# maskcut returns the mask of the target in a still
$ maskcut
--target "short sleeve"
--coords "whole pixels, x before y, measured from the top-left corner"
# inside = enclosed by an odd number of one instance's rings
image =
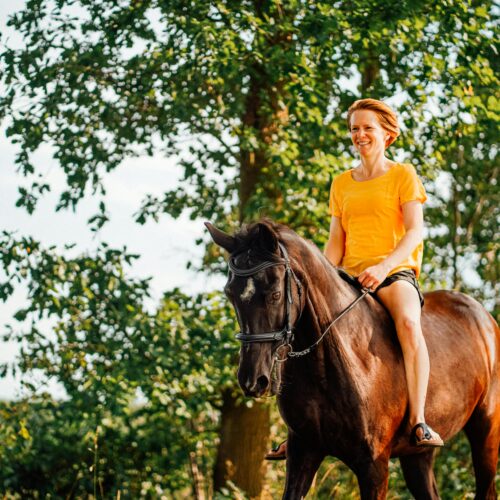
[[[424,187],[421,181],[418,177],[414,167],[405,163],[400,182],[399,194],[400,204],[403,204],[410,201],[419,201],[423,204],[427,199]]]
[[[329,208],[329,214],[332,216],[341,217],[341,212],[336,185],[336,179],[335,178],[332,182],[330,191]]]

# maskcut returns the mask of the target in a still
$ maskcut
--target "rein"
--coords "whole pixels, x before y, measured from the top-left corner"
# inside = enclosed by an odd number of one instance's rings
[[[358,297],[341,312],[328,326],[324,331],[318,340],[311,345],[305,349],[301,351],[293,351],[290,344],[290,350],[283,359],[279,358],[276,359],[277,362],[283,362],[290,358],[297,358],[306,355],[316,348],[321,342],[332,326],[346,314],[359,302],[369,293],[369,289],[363,289],[362,294]]]
[[[281,265],[285,265],[285,285],[286,291],[285,314],[285,325],[281,330],[269,332],[257,333],[251,333],[239,332],[235,338],[244,343],[271,342],[281,340],[283,341],[276,349],[274,354],[273,361],[280,363],[284,362],[290,358],[296,358],[304,356],[308,354],[318,346],[334,324],[338,321],[369,293],[369,289],[364,288],[361,295],[348,305],[328,326],[323,332],[318,340],[302,351],[293,351],[291,343],[293,340],[293,328],[291,324],[291,307],[293,304],[293,299],[291,287],[291,279],[293,278],[297,286],[300,304],[300,314],[302,314],[302,285],[290,265],[290,260],[285,246],[278,242],[279,248],[283,256],[281,260],[265,261],[253,267],[246,269],[241,269],[236,266],[235,261],[236,255],[231,256],[228,264],[230,272],[237,276],[248,277],[270,267]],[[283,348],[289,348],[282,359],[280,356],[280,351]]]

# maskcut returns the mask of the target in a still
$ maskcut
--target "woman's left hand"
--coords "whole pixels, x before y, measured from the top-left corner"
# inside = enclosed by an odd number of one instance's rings
[[[357,278],[361,285],[365,288],[367,288],[373,291],[384,281],[390,271],[384,263],[381,263],[374,266],[371,266],[365,269]]]

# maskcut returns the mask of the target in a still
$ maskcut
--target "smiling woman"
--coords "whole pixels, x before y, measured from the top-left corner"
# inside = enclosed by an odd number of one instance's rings
[[[389,311],[395,323],[404,358],[409,399],[409,424],[412,430],[411,439],[416,446],[443,446],[443,440],[425,423],[424,410],[429,374],[429,356],[420,325],[421,310],[423,299],[416,280],[419,276],[423,250],[422,234],[423,230],[423,216],[422,205],[427,199],[423,186],[412,166],[393,162],[385,157],[385,150],[399,137],[399,128],[396,114],[386,103],[372,99],[362,99],[353,103],[347,112],[347,121],[353,144],[360,156],[360,165],[338,176],[332,184],[330,200],[331,223],[330,236],[324,253],[334,265],[340,265],[364,287],[373,290]]]

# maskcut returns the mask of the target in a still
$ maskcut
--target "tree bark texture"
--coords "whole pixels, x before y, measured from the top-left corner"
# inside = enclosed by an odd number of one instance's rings
[[[362,98],[369,97],[364,95],[364,93],[373,86],[380,75],[380,62],[378,58],[372,50],[369,50],[362,64],[360,65],[359,70],[361,74],[361,89],[363,96]]]
[[[263,489],[266,472],[266,465],[263,458],[267,450],[270,432],[270,410],[268,404],[254,401],[251,408],[242,403],[238,403],[232,395],[227,394],[224,399],[221,421],[220,441],[214,473],[214,490],[219,491],[229,479],[252,498],[259,498]]]

